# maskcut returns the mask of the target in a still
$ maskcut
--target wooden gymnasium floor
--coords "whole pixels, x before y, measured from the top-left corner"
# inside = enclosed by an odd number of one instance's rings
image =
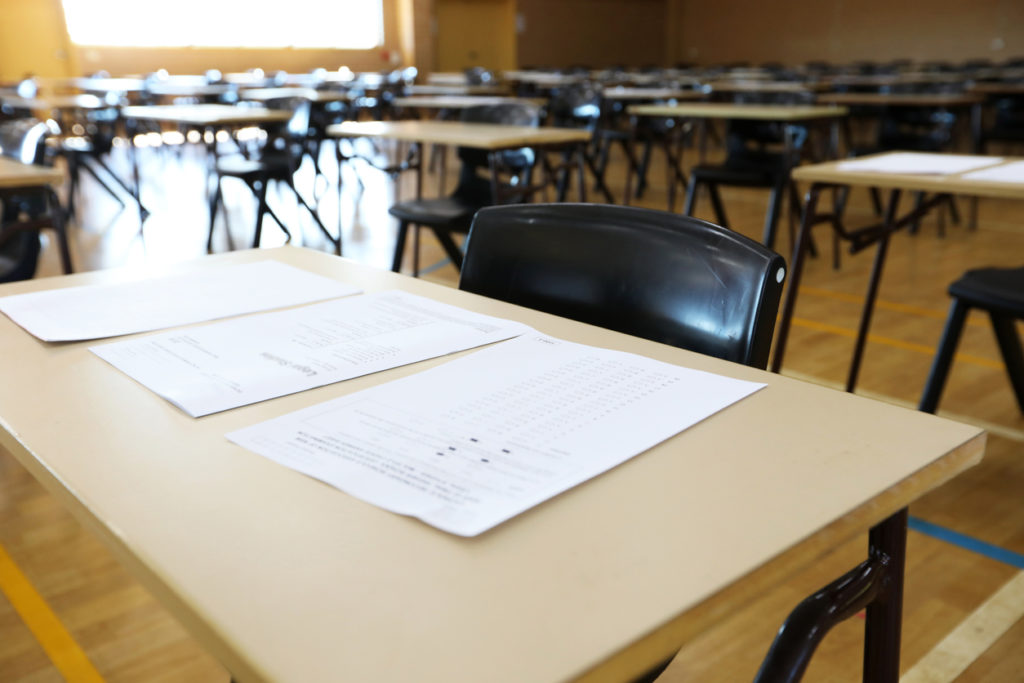
[[[991,433],[985,462],[911,507],[912,518],[936,526],[928,532],[910,530],[902,662],[906,681],[1024,681],[1024,423],[1012,396],[986,318],[971,317],[942,404],[945,416],[982,425]],[[6,453],[0,453],[0,681],[36,682],[51,681],[228,681],[230,676],[118,565],[117,561]],[[905,406],[916,405],[947,310],[946,285],[973,265],[1018,265],[1024,254],[1024,203],[982,201],[977,231],[949,225],[945,238],[937,237],[936,218],[927,219],[919,235],[900,234],[893,240],[858,392]],[[72,230],[76,268],[82,270],[139,265],[196,257],[205,253],[204,157],[196,145],[162,145],[143,152],[144,199],[153,213],[141,234],[133,207],[123,211],[88,178],[84,178],[78,220]],[[842,548],[686,647],[664,675],[663,681],[750,681],[782,618],[798,600],[860,560],[866,540]],[[823,259],[809,261],[783,372],[805,380],[837,387],[845,375],[871,255],[844,256],[839,272]],[[382,174],[364,166],[345,169],[341,205],[346,257],[387,268],[396,227],[385,213],[396,189]],[[818,649],[805,681],[860,681],[861,619],[855,618],[835,629]],[[726,190],[725,199],[734,228],[757,237],[766,205],[766,191]],[[236,243],[247,244],[256,204],[239,182],[226,187]],[[289,196],[270,193],[284,219],[298,227],[294,242],[322,248],[323,242]],[[432,264],[428,278],[453,285],[457,275],[430,238],[424,237],[423,264]],[[660,156],[655,154],[651,191],[638,204],[658,208],[665,206]],[[325,223],[335,227],[340,207],[332,185],[320,202]],[[54,248],[46,246],[39,276],[59,272]],[[609,183],[619,195],[625,179],[621,157],[610,170]],[[851,217],[869,217],[866,195],[854,194]],[[281,234],[268,224],[263,244],[281,243]],[[312,193],[312,175],[307,161],[300,187]],[[332,183],[337,171],[328,153],[324,164]],[[125,154],[115,151],[115,166],[126,172]],[[216,249],[227,249],[222,223]],[[433,191],[435,178],[427,178],[427,192]]]

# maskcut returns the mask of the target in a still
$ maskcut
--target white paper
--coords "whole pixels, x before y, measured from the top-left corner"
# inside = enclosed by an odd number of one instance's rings
[[[838,163],[838,168],[845,171],[905,174],[944,175],[963,173],[967,171],[997,164],[1003,162],[1002,158],[997,157],[928,153],[894,152],[874,157],[842,161]]]
[[[226,410],[502,340],[524,333],[531,328],[519,323],[486,316],[404,292],[388,291],[314,304],[300,308],[237,319],[92,347],[94,353],[194,417]]]
[[[91,285],[0,297],[0,310],[34,336],[48,342],[97,339],[160,329],[356,294],[362,291],[357,287],[271,260],[122,283]]]
[[[435,368],[228,434],[227,438],[248,449],[392,512],[413,516],[452,534],[474,536],[631,458],[764,386],[664,363],[635,355],[591,347],[542,336],[535,333],[485,349]]]
[[[1024,183],[1024,161],[1017,161],[964,174],[962,179],[969,180],[1014,183]]]

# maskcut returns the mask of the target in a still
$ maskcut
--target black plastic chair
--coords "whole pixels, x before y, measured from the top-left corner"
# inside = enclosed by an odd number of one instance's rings
[[[247,158],[243,156],[218,159],[215,166],[216,186],[210,201],[208,251],[212,251],[215,220],[222,198],[221,182],[225,177],[237,178],[245,182],[258,201],[258,206],[252,246],[256,249],[260,242],[264,215],[270,215],[290,241],[292,234],[267,203],[266,195],[269,182],[276,181],[285,184],[295,196],[299,204],[306,209],[320,230],[334,246],[336,253],[341,254],[341,239],[331,234],[323,224],[316,211],[300,194],[294,184],[294,174],[298,169],[304,155],[310,153],[308,133],[310,121],[311,103],[307,100],[284,102],[294,111],[286,124],[269,132],[267,139],[255,158]]]
[[[728,124],[725,141],[726,157],[721,164],[700,164],[691,169],[683,211],[684,215],[692,215],[701,186],[707,187],[718,224],[729,228],[724,206],[718,191],[720,185],[771,189],[771,193],[765,220],[762,242],[770,247],[774,247],[778,222],[783,202],[788,194],[792,209],[800,207],[800,199],[795,187],[790,180],[790,171],[799,161],[808,133],[805,126],[765,121],[730,120]],[[810,101],[810,94],[796,93],[778,94],[744,94],[736,97],[738,103],[753,103],[798,104]]]
[[[1019,407],[1024,414],[1024,357],[1020,339],[1015,326],[1017,320],[1024,320],[1024,267],[1014,268],[987,268],[971,270],[950,285],[948,292],[953,299],[943,334],[919,406],[920,410],[931,413],[936,411],[969,310],[973,308],[988,312]]]
[[[783,257],[742,235],[699,219],[650,209],[594,204],[532,204],[484,208],[477,213],[470,230],[459,286],[468,291],[762,369],[766,367],[786,269]]]
[[[451,235],[468,231],[474,215],[480,208],[495,204],[524,200],[524,193],[532,191],[530,181],[536,156],[531,148],[522,148],[494,153],[475,148],[459,147],[457,151],[461,166],[458,184],[452,194],[443,198],[417,199],[397,203],[389,209],[389,213],[400,221],[392,265],[392,271],[400,272],[409,228],[414,226],[414,277],[419,275],[419,227],[427,227],[434,233],[452,262],[459,269],[464,256]],[[495,123],[538,127],[541,113],[538,107],[517,103],[472,107],[463,110],[460,119],[463,123]]]
[[[0,188],[0,204],[2,208],[0,215],[0,283],[28,279],[34,276],[40,251],[39,231],[46,227],[54,230],[64,273],[73,272],[64,219],[64,212],[52,186]],[[25,164],[48,164],[46,139],[55,131],[48,125],[35,119],[27,118],[3,122],[0,126],[0,152],[3,156]]]

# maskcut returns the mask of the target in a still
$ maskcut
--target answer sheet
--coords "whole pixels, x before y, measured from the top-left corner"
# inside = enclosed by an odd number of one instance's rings
[[[974,171],[964,174],[962,177],[967,180],[1024,184],[1024,161],[1017,161],[997,166]]]
[[[391,512],[412,516],[454,535],[474,536],[638,454],[765,386],[660,362],[640,356],[563,341],[533,332],[428,370],[227,434],[235,443]]]
[[[279,312],[263,314],[91,347],[95,354],[194,417],[214,413],[514,337],[531,329],[520,323],[486,316],[400,291],[387,291],[325,302]]]
[[[98,339],[160,329],[345,296],[360,293],[360,288],[275,261],[217,267],[168,276],[121,283],[90,285],[0,297],[0,310],[20,326],[38,338],[50,342]]]
[[[837,166],[840,170],[859,172],[874,172],[904,174],[941,175],[956,174],[1000,163],[1004,160],[999,157],[930,153],[902,152],[893,152],[872,157],[842,161]]]

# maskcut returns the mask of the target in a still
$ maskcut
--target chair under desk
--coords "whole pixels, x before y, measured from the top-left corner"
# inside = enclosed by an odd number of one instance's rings
[[[244,450],[223,438],[230,431],[450,361],[441,358],[194,419],[90,354],[90,341],[46,345],[0,317],[0,371],[9,380],[0,387],[0,443],[109,546],[126,566],[239,681],[282,680],[504,681],[629,680],[831,550],[873,528],[892,532],[893,571],[882,606],[868,614],[868,681],[897,681],[905,507],[981,459],[985,434],[977,428],[371,268],[313,250],[287,247],[233,252],[173,266],[178,273],[272,259],[374,291],[397,289],[529,325],[544,334],[767,384],[753,395],[628,461],[474,538],[454,537],[410,518],[384,511]],[[0,295],[128,278],[113,270],[3,285]],[[24,401],[22,386],[36,386],[36,400]]]
[[[776,333],[776,346],[771,366],[773,372],[781,370],[804,264],[813,227],[828,222],[837,238],[849,243],[851,251],[855,253],[872,246],[877,246],[845,387],[850,393],[855,389],[891,236],[894,232],[913,223],[949,195],[961,194],[976,198],[1024,199],[1024,173],[1018,181],[1001,181],[973,179],[962,173],[938,174],[933,173],[859,172],[843,169],[843,162],[834,161],[802,166],[793,171],[793,180],[810,183],[804,214],[790,264],[790,277]],[[889,200],[882,221],[859,229],[846,229],[840,211],[819,211],[820,196],[828,188],[874,187],[889,192]],[[902,217],[897,214],[900,197],[903,192],[936,193],[930,201],[920,203]],[[1024,159],[992,157],[992,168],[1020,162]],[[934,153],[936,161],[944,158],[957,159],[958,155]],[[883,158],[889,154],[877,154],[860,160]]]

